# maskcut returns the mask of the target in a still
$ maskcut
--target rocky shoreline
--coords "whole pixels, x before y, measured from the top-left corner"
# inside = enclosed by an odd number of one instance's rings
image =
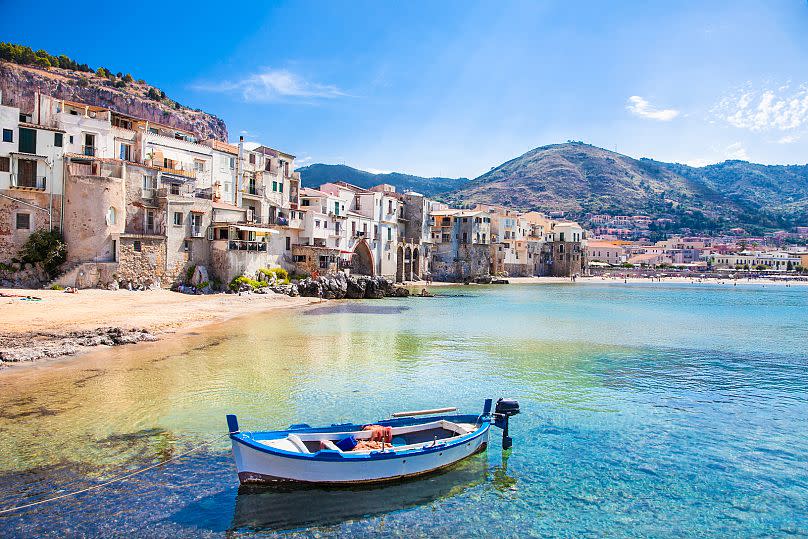
[[[9,363],[29,362],[44,359],[54,359],[81,353],[99,346],[112,346],[157,341],[158,337],[145,329],[126,329],[118,327],[106,327],[93,330],[77,331],[62,334],[46,332],[32,332],[21,334],[0,336],[0,368]]]

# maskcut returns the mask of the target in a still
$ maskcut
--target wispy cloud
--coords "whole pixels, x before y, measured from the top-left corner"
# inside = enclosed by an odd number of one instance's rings
[[[312,163],[313,159],[311,156],[306,156],[304,157],[297,157],[295,160],[295,168],[300,168]]]
[[[712,110],[713,115],[735,127],[755,132],[759,132],[772,130],[789,131],[796,130],[802,127],[808,127],[808,85],[802,84],[794,88],[789,84],[773,88],[753,89],[749,84],[743,89],[723,98],[719,102]]]
[[[746,150],[740,142],[736,142],[731,144],[725,148],[725,158],[733,160],[742,160],[749,161],[749,156]]]
[[[679,115],[679,111],[674,109],[659,109],[652,105],[645,99],[639,96],[630,96],[627,101],[626,108],[631,113],[640,117],[660,121],[671,121]]]
[[[287,100],[299,100],[306,101],[344,97],[348,95],[336,86],[311,82],[297,74],[285,69],[277,69],[267,68],[236,81],[224,81],[216,83],[201,83],[194,86],[196,90],[211,92],[240,94],[246,102],[273,102]]]
[[[800,136],[794,135],[786,135],[782,137],[775,141],[778,144],[790,144],[796,142],[800,140]]]

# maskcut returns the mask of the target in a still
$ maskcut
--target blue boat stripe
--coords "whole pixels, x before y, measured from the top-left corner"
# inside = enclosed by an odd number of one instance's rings
[[[258,451],[286,458],[294,458],[313,461],[334,462],[353,462],[367,460],[384,460],[408,457],[442,451],[456,447],[475,440],[485,434],[490,429],[490,423],[484,423],[475,431],[452,440],[452,442],[403,451],[377,452],[372,452],[368,454],[358,454],[354,455],[332,451],[320,451],[316,453],[307,454],[287,451],[271,447],[246,438],[243,433],[230,435],[231,439]]]

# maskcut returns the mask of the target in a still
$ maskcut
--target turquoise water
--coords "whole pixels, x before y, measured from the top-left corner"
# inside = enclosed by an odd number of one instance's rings
[[[0,376],[0,508],[95,484],[124,471],[167,460],[225,430],[224,413],[238,413],[243,428],[279,428],[298,421],[314,424],[380,418],[398,410],[449,405],[476,412],[486,397],[510,396],[519,399],[523,413],[512,420],[513,449],[503,453],[495,430],[489,450],[440,475],[383,488],[347,489],[239,489],[226,440],[119,484],[12,515],[0,515],[0,536],[240,536],[281,534],[323,537],[376,534],[392,537],[495,536],[601,537],[808,536],[808,288],[655,283],[632,285],[598,284],[440,288],[446,297],[331,303],[304,313],[272,313],[235,321],[187,338],[104,353]]]

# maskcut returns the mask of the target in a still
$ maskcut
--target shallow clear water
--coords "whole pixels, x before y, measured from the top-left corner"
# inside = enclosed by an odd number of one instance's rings
[[[217,439],[206,448],[118,484],[0,518],[0,536],[148,535],[171,536],[282,534],[323,537],[362,534],[392,536],[601,537],[808,536],[808,288],[651,283],[630,286],[605,284],[441,288],[453,297],[395,299],[327,304],[306,313],[273,313],[237,320],[192,336],[4,373],[0,378],[0,509],[99,483],[119,473],[166,460],[225,431],[224,413],[237,413],[243,429],[280,428],[297,421],[317,424],[382,418],[397,410],[452,405],[475,412],[486,397],[510,396],[519,399],[523,412],[512,421],[514,448],[503,455],[495,429],[489,450],[442,474],[389,487],[339,490],[239,489],[226,438]]]

